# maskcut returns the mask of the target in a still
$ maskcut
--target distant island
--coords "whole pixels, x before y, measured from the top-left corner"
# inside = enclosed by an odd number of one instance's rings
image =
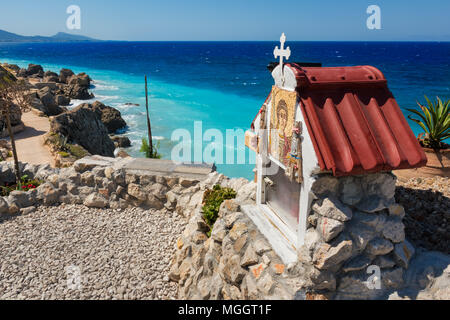
[[[58,32],[58,33],[52,36],[24,36],[2,30],[0,30],[0,43],[3,42],[78,42],[101,41],[96,39],[85,36],[70,34],[62,32]]]

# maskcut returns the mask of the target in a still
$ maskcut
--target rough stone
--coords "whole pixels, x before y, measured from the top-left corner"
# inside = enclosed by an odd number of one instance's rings
[[[337,194],[339,185],[339,181],[336,177],[329,175],[323,175],[325,176],[320,176],[313,184],[311,190],[316,196],[324,196]]]
[[[343,222],[350,220],[352,217],[352,211],[349,207],[344,205],[337,199],[329,198],[325,198],[320,206],[317,202],[312,206],[313,211],[317,213],[322,216],[326,217]]]
[[[265,273],[258,281],[258,286],[262,292],[266,295],[267,295],[271,294],[273,289],[275,285],[274,281],[272,277],[269,273]]]
[[[391,257],[387,256],[379,256],[374,260],[373,264],[378,266],[381,268],[391,268],[395,266],[395,262]]]
[[[351,257],[353,244],[351,240],[344,240],[332,245],[325,243],[321,244],[314,254],[313,259],[314,265],[319,269],[328,269],[333,266],[337,265]]]
[[[88,207],[103,208],[107,206],[108,204],[107,198],[106,200],[105,197],[98,193],[92,193],[85,199],[84,204],[85,205]]]
[[[395,268],[397,269],[383,271],[381,275],[381,277],[382,283],[385,288],[393,289],[397,289],[403,286],[404,282],[403,276],[404,272],[403,273],[403,268]]]
[[[255,250],[258,255],[261,255],[271,250],[271,248],[268,243],[264,240],[263,239],[259,239],[255,241],[254,246]]]
[[[246,272],[240,265],[240,256],[238,255],[234,255],[228,260],[223,269],[223,272],[227,280],[234,284],[239,285],[246,274]]]
[[[315,284],[314,289],[317,290],[324,290],[335,291],[336,287],[336,279],[333,273],[332,272],[324,271],[320,271],[316,269],[314,269],[311,275],[311,279],[314,284]]]
[[[379,237],[374,239],[369,242],[366,248],[366,252],[367,254],[376,256],[381,255],[385,255],[389,253],[394,249],[394,245],[388,240]]]
[[[8,212],[8,206],[7,202],[2,198],[4,197],[0,197],[0,214],[7,214]]]
[[[395,216],[401,219],[403,219],[405,215],[405,210],[403,206],[399,204],[394,204],[390,206],[389,207],[389,213],[391,216]]]
[[[383,236],[387,239],[390,240],[395,243],[399,243],[405,240],[405,236],[404,225],[400,219],[398,218],[392,218],[387,220],[382,231]]]
[[[358,271],[363,269],[369,266],[372,261],[373,260],[369,257],[365,255],[360,255],[345,263],[342,269],[343,272],[347,272]]]
[[[395,245],[394,252],[394,258],[399,266],[403,267],[404,268],[408,268],[409,264],[409,263],[415,252],[415,250],[413,246],[409,241],[405,240],[401,243],[399,243]]]
[[[41,185],[36,189],[37,193],[36,197],[38,200],[42,200],[43,204],[46,205],[51,205],[57,203],[59,198],[59,191],[54,188],[54,186],[47,182]]]
[[[361,183],[358,178],[351,176],[347,177],[340,178],[340,183],[341,195],[340,200],[344,203],[352,206],[356,204],[361,201],[363,195],[362,192],[362,188]]]
[[[257,255],[255,250],[252,244],[250,244],[247,248],[241,260],[241,266],[243,267],[247,267],[258,263],[259,259],[258,255]]]
[[[317,229],[320,230],[322,236],[326,242],[328,242],[335,238],[344,230],[344,226],[345,226],[343,222],[333,219],[325,217],[321,217],[318,221]]]

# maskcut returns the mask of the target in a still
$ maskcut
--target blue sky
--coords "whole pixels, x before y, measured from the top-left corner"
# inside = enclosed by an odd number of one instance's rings
[[[224,1],[206,0],[72,0],[26,0],[12,1],[2,0],[1,9],[0,29],[26,35],[51,35],[60,31],[77,33],[105,40],[137,40],[148,41],[175,40],[277,40],[281,32],[285,32],[290,40],[353,40],[358,41],[403,40],[407,41],[424,40],[450,41],[450,0],[374,0],[370,1],[362,0],[228,0]],[[66,8],[73,3],[81,8],[81,30],[74,32],[66,28],[67,13]],[[367,30],[366,23],[368,16],[366,10],[369,5],[378,5],[381,9],[381,30]]]

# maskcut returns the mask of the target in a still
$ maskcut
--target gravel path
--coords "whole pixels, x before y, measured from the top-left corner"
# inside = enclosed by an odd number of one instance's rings
[[[0,221],[0,299],[171,299],[176,298],[177,285],[168,281],[169,263],[175,250],[175,241],[185,227],[185,222],[178,216],[158,211],[133,208],[123,210],[95,209],[73,205],[61,205],[57,207],[41,207],[31,214]],[[77,274],[82,274],[79,283]]]

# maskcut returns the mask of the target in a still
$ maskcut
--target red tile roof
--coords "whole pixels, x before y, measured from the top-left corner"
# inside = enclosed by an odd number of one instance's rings
[[[392,94],[387,87],[387,81],[379,70],[370,66],[340,67],[303,67],[293,64],[286,64],[293,70],[296,75],[301,104],[301,109],[316,152],[321,170],[330,170],[337,176],[353,175],[374,172],[417,167],[425,165],[427,160],[425,154],[413,133]]]

